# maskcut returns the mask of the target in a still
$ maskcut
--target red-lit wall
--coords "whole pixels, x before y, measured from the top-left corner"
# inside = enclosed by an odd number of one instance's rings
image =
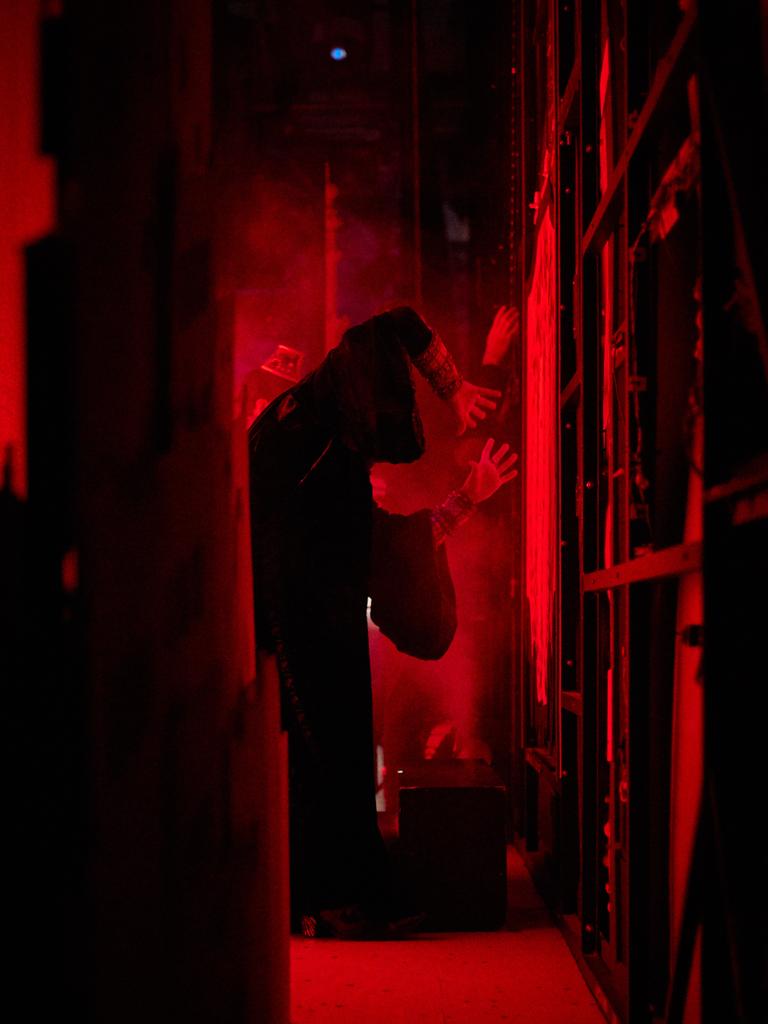
[[[0,151],[0,458],[11,465],[13,490],[19,495],[26,494],[26,403],[25,396],[26,364],[24,342],[24,279],[23,246],[49,231],[54,221],[54,185],[52,160],[40,153],[39,81],[40,69],[39,38],[39,16],[35,5],[19,0],[9,0],[3,7],[3,20],[0,35],[0,106],[2,110],[4,141]]]
[[[230,90],[247,21],[222,13],[214,61],[212,5],[205,1],[146,3],[54,5],[59,18],[41,23],[35,4],[5,4],[0,35],[0,85],[12,128],[0,150],[3,234],[0,242],[2,442],[13,445],[15,489],[25,495],[24,463],[29,449],[29,503],[16,506],[29,541],[15,596],[28,611],[21,659],[13,662],[15,788],[30,790],[24,804],[32,826],[12,843],[29,876],[19,887],[18,957],[39,983],[18,982],[30,1019],[61,1011],[85,1021],[288,1021],[285,753],[279,728],[276,680],[256,671],[252,630],[244,420],[232,401],[235,287],[226,255],[238,250],[238,226],[248,215],[246,181],[254,171],[245,115]],[[42,126],[52,157],[40,156]],[[25,406],[34,411],[25,444]]]

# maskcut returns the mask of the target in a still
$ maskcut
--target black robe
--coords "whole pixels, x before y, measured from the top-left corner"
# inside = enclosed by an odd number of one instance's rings
[[[412,310],[402,309],[384,314],[348,331],[318,369],[278,398],[256,419],[249,432],[253,563],[257,644],[277,655],[290,755],[292,902],[303,913],[360,902],[374,912],[384,912],[388,894],[386,860],[376,820],[371,687],[366,607],[371,596],[371,617],[399,648],[421,658],[439,658],[448,648],[456,627],[455,602],[444,547],[434,544],[429,509],[405,517],[388,514],[373,504],[368,468],[373,461],[406,462],[416,460],[425,449],[408,359],[424,350],[432,335]]]

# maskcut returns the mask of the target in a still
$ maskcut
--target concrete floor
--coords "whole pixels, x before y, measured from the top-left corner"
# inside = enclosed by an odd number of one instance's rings
[[[535,891],[520,858],[513,851],[509,863],[510,910],[507,929],[499,932],[422,934],[401,942],[343,942],[331,940],[292,939],[292,1024],[489,1024],[503,1021],[518,1024],[604,1024],[604,1020],[560,934]]]

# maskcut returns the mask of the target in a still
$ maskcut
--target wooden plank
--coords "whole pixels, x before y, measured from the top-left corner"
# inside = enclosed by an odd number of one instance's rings
[[[582,578],[584,592],[603,591],[633,583],[680,575],[702,569],[702,544],[697,542],[673,546],[608,568],[585,574]]]
[[[577,371],[571,378],[561,392],[560,399],[560,408],[562,409],[566,407],[576,392],[579,390],[581,382],[580,376]]]
[[[570,73],[566,88],[560,101],[558,115],[558,132],[566,130],[568,120],[574,108],[574,102],[578,90],[580,74],[580,68],[579,61],[576,60]]]
[[[618,205],[621,194],[621,190],[628,162],[625,149],[616,166],[584,236],[582,247],[583,254],[586,255],[592,247],[602,243],[610,230],[611,220],[610,216]]]
[[[538,773],[552,776],[553,780],[557,778],[557,767],[546,748],[525,747],[525,756],[526,762],[534,768]]]
[[[575,691],[563,690],[561,693],[561,707],[569,712],[578,716],[582,715],[583,703],[581,692]]]
[[[752,468],[721,484],[708,488],[705,492],[704,498],[707,504],[713,503],[747,494],[752,491],[759,489],[768,484],[768,462]]]
[[[608,184],[583,238],[582,249],[584,254],[604,240],[610,230],[610,214],[614,211],[631,158],[638,148],[661,104],[680,64],[688,51],[697,17],[696,4],[692,4],[679,25],[668,51],[659,61],[652,85],[626,144],[609,179]]]

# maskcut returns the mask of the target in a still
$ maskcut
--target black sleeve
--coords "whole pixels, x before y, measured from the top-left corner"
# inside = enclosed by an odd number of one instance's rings
[[[398,337],[411,358],[421,355],[427,348],[432,338],[432,331],[416,312],[411,307],[398,307],[389,311],[386,315],[390,317],[394,325]]]
[[[425,660],[438,659],[446,653],[453,639],[457,624],[455,596],[445,546],[437,543],[434,534],[431,509],[423,509],[411,515],[394,515],[374,505],[372,557],[369,591],[371,599],[371,619],[400,651]]]

